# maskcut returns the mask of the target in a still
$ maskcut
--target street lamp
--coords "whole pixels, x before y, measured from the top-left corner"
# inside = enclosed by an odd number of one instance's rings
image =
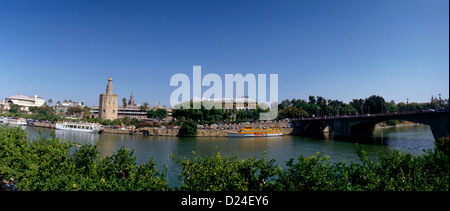
[[[409,102],[408,101],[409,99],[407,97],[407,112],[409,112]]]

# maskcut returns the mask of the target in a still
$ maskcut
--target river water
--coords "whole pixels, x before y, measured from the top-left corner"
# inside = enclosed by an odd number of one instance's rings
[[[196,155],[208,155],[218,150],[223,155],[236,155],[242,159],[250,157],[261,158],[265,151],[267,160],[274,158],[278,164],[284,167],[284,163],[291,158],[297,159],[301,155],[308,157],[322,151],[330,157],[331,162],[339,162],[344,160],[348,162],[358,162],[354,141],[345,141],[333,140],[331,136],[327,134],[320,138],[311,138],[296,136],[241,138],[215,137],[204,137],[190,138],[159,136],[130,135],[105,133],[100,134],[66,131],[34,127],[24,126],[22,127],[28,134],[30,140],[38,138],[40,129],[43,136],[49,136],[53,130],[57,137],[76,141],[80,143],[90,143],[98,145],[102,157],[110,156],[122,146],[134,151],[138,164],[148,161],[151,156],[156,161],[158,170],[162,170],[164,163],[168,165],[168,177],[170,186],[179,186],[178,177],[181,171],[180,167],[169,159],[169,154],[189,158],[194,150]],[[429,126],[415,124],[417,125],[405,125],[396,127],[376,128],[373,138],[358,143],[368,154],[369,158],[375,158],[383,154],[388,154],[394,150],[411,153],[417,155],[433,147],[433,137]]]

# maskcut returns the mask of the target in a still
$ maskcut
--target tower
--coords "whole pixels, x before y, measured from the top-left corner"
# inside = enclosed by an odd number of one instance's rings
[[[112,80],[111,76],[108,80],[108,82],[106,90],[106,94],[100,94],[99,99],[99,118],[112,120],[117,119],[118,115],[118,96],[117,94],[113,94],[113,87]]]
[[[135,106],[134,97],[133,92],[131,92],[130,99],[128,103],[129,106]]]

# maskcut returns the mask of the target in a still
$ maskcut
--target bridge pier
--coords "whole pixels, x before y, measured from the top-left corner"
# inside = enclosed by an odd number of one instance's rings
[[[437,116],[431,119],[430,122],[430,128],[434,137],[434,140],[437,140],[442,137],[450,135],[449,134],[449,119],[448,115],[446,116]]]

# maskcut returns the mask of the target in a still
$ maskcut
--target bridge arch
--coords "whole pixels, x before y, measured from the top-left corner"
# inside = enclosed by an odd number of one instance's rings
[[[329,126],[328,122],[324,121],[312,121],[308,123],[307,123],[304,129],[305,133],[305,134],[310,135],[319,135],[323,134],[324,131],[326,127],[330,127]]]
[[[148,135],[151,133],[147,130],[139,130],[139,132],[140,132],[144,135]]]
[[[387,115],[377,118],[378,117],[373,118],[369,118],[364,121],[356,122],[350,126],[350,136],[356,136],[361,135],[365,136],[369,135],[373,135],[374,129],[376,124],[382,122],[389,120],[401,120],[423,124],[428,125],[431,130],[435,140],[449,134],[449,124],[448,115],[439,115],[439,113],[422,113],[419,115]],[[357,133],[360,132],[360,134]]]

